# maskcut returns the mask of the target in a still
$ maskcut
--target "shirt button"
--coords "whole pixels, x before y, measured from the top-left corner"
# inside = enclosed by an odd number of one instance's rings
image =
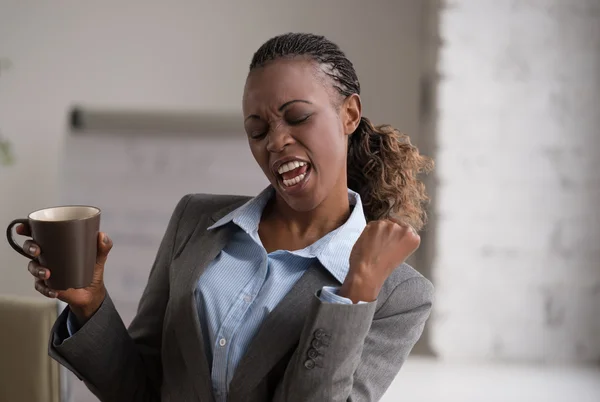
[[[219,341],[219,345],[222,347],[224,347],[225,346],[227,342],[225,338],[221,338]]]
[[[246,295],[245,297],[244,295],[244,300],[247,304],[248,303],[252,302],[252,297],[250,295]]]

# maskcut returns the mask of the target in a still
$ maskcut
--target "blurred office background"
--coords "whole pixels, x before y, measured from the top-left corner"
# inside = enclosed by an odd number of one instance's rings
[[[409,134],[423,152],[434,157],[438,167],[426,181],[433,200],[422,247],[410,262],[437,286],[437,302],[423,337],[387,394],[384,401],[591,401],[600,401],[600,89],[600,0],[417,0],[191,1],[126,0],[84,1],[0,0],[0,223],[4,224],[33,210],[62,203],[92,202],[103,209],[103,227],[116,242],[107,269],[107,284],[126,323],[131,319],[168,216],[178,199],[188,191],[255,194],[267,184],[250,156],[242,126],[241,96],[249,62],[254,51],[268,38],[288,31],[307,31],[324,34],[341,46],[358,69],[366,115],[377,123],[390,123]],[[37,309],[43,298],[36,293],[24,259],[0,241],[0,295],[8,302],[22,300]],[[71,401],[95,401],[80,381],[68,376]],[[88,130],[75,130],[72,125],[72,110],[77,107],[87,119]],[[0,352],[2,375],[19,365]],[[159,130],[130,132],[135,125],[156,124]],[[3,328],[20,327],[18,322],[2,322]],[[44,381],[55,380],[54,370]]]

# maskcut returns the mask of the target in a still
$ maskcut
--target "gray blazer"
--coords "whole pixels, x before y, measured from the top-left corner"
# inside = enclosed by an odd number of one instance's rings
[[[59,317],[53,328],[49,344],[49,355],[76,374],[100,400],[114,402],[168,401],[179,402],[190,401],[213,402],[210,368],[207,362],[202,334],[193,293],[200,276],[207,265],[223,248],[232,234],[231,224],[209,232],[207,227],[247,201],[247,196],[187,195],[177,205],[160,246],[136,315],[128,330],[124,325],[109,295],[91,319],[76,333],[65,341],[67,309]],[[388,279],[376,302],[358,305],[327,304],[320,301],[316,294],[324,285],[337,286],[341,285],[318,263],[314,263],[265,321],[239,364],[229,388],[229,402],[300,401],[377,401],[389,386],[421,334],[431,308],[433,288],[430,282],[406,264],[401,265]]]

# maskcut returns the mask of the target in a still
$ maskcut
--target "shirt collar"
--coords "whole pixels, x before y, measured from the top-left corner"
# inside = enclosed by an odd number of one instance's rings
[[[349,218],[344,224],[305,249],[294,253],[301,256],[313,256],[342,284],[349,270],[349,260],[352,247],[366,226],[366,221],[360,195],[352,190],[348,189],[349,204],[353,207]],[[211,230],[230,223],[234,223],[252,237],[257,232],[264,207],[275,194],[275,190],[270,185],[257,196],[251,199],[240,207],[226,215],[207,229]]]
[[[231,222],[238,226],[247,233],[250,234],[257,231],[263,211],[269,200],[274,196],[275,192],[272,186],[269,186],[255,197],[249,200],[244,204],[223,217],[207,229],[211,230],[225,225]]]

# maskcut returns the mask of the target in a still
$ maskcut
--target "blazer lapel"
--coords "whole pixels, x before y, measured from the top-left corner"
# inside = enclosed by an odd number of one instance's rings
[[[243,400],[243,396],[253,389],[268,373],[272,368],[299,340],[306,316],[308,315],[311,304],[311,299],[315,297],[316,292],[325,286],[339,285],[339,282],[318,262],[314,262],[292,289],[268,316],[263,323],[237,368],[229,388],[229,399],[234,400]]]
[[[211,375],[205,348],[210,346],[204,345],[203,337],[194,293],[198,280],[206,268],[225,246],[233,233],[231,226],[227,225],[210,231],[205,228],[216,221],[217,216],[211,218],[208,225],[199,223],[190,239],[173,262],[173,269],[176,273],[175,280],[171,297],[174,317],[173,322],[174,332],[177,339],[192,382],[201,401],[213,401]]]

